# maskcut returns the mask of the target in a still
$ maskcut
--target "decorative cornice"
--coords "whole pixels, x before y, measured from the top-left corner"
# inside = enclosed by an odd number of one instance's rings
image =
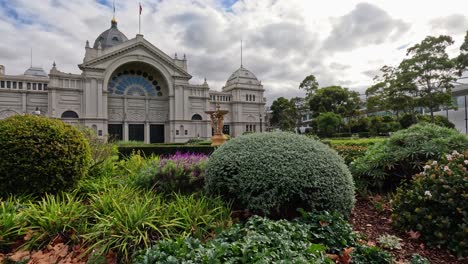
[[[174,76],[174,78],[185,79],[189,79],[193,77],[187,72],[179,67],[172,61],[168,59],[160,54],[143,42],[137,40],[137,42],[128,46],[101,56],[99,57],[78,65],[81,70],[87,69],[91,69],[100,70],[104,71],[105,69],[97,67],[94,67],[91,65],[102,62],[107,61],[120,55],[127,53],[140,47],[145,49],[163,61],[170,66],[174,70],[183,76]]]
[[[48,90],[52,91],[53,90],[69,91],[78,92],[82,93],[83,91],[83,89],[81,88],[69,88],[59,87],[55,87],[51,86],[53,87],[48,87]]]

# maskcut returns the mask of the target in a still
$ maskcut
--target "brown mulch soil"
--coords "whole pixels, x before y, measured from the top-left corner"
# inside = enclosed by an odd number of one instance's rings
[[[435,247],[429,248],[421,241],[416,238],[418,234],[413,234],[401,232],[393,228],[391,222],[391,211],[389,206],[379,196],[375,196],[368,199],[358,198],[354,209],[351,216],[351,222],[354,230],[366,236],[370,244],[377,244],[377,237],[385,234],[394,235],[402,239],[401,243],[402,249],[387,250],[392,254],[398,263],[407,263],[411,258],[412,254],[416,253],[428,259],[431,264],[468,264],[468,259],[459,260],[447,250]]]
[[[0,263],[6,263],[8,259],[11,263],[18,262],[24,262],[30,264],[48,264],[52,263],[65,264],[86,264],[86,260],[80,257],[84,251],[79,246],[73,247],[69,246],[62,243],[58,243],[53,245],[49,245],[45,248],[41,250],[34,251],[20,250],[13,253],[7,254],[0,254]]]

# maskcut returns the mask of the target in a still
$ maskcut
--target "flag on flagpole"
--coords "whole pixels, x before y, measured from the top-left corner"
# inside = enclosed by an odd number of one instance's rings
[[[141,16],[142,10],[142,6],[140,1],[139,6],[139,13]]]

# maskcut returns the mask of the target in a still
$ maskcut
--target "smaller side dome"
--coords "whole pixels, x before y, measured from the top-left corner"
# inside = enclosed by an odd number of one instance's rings
[[[242,84],[257,85],[261,85],[260,81],[257,78],[252,72],[246,69],[242,66],[232,74],[231,75],[228,80],[226,84],[226,86],[227,86],[240,83]]]
[[[122,43],[128,40],[128,39],[117,27],[117,21],[114,19],[112,19],[111,24],[111,28],[105,31],[98,36],[94,43],[93,48],[97,49],[100,45],[102,49],[103,49],[111,47]]]
[[[25,71],[24,75],[27,76],[44,77],[48,77],[47,73],[40,67],[31,67]]]

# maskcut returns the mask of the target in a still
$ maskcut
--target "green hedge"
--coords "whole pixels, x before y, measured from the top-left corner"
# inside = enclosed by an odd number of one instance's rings
[[[89,143],[78,129],[59,120],[29,115],[16,115],[0,121],[0,196],[8,196],[8,194],[34,194],[53,193],[72,188],[78,180],[86,175],[90,166],[91,154]]]
[[[149,145],[145,146],[137,146],[133,147],[131,146],[119,147],[119,158],[129,157],[133,152],[139,152],[141,155],[148,156],[154,155],[159,156],[166,156],[176,154],[177,152],[182,153],[199,153],[209,155],[216,149],[212,146],[199,145],[195,146],[191,145]]]
[[[377,143],[384,141],[389,138],[383,137],[375,137],[373,138],[346,138],[328,139],[320,140],[324,143],[329,145],[333,147],[336,146],[344,146],[342,145],[349,146],[357,146],[368,147]]]

